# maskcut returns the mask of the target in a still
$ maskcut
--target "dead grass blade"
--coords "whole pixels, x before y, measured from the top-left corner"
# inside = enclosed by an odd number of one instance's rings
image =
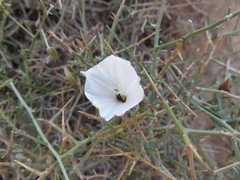
[[[166,177],[171,180],[173,180],[176,178],[172,177],[157,167],[143,159],[138,160],[140,161],[151,168],[155,170]],[[137,160],[126,153],[120,149],[110,144],[108,144],[108,145],[117,151],[123,153],[125,156],[133,161],[137,161]]]

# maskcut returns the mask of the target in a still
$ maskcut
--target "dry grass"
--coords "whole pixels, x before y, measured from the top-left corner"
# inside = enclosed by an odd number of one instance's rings
[[[117,0],[75,0],[37,1],[0,0],[0,103],[0,179],[143,179],[240,179],[239,120],[240,95],[239,86],[240,64],[239,11],[235,17],[227,15],[239,10],[240,4],[239,0],[167,0],[164,7],[164,1],[138,0],[121,1]],[[145,97],[138,107],[133,108],[122,117],[116,117],[107,123],[100,118],[97,110],[83,94],[85,78],[78,73],[93,66],[110,54],[114,54],[130,60],[138,72],[145,90]],[[225,20],[216,26],[210,25],[221,19]],[[207,28],[196,33],[202,26]],[[188,34],[187,38],[176,40]]]

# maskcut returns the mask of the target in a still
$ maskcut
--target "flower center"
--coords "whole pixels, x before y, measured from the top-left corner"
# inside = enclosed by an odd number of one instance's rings
[[[117,100],[123,103],[126,102],[126,98],[127,100],[126,96],[119,93],[120,94],[116,94],[116,96]]]

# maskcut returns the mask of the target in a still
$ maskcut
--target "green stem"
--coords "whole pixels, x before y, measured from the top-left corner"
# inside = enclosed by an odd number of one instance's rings
[[[52,9],[54,7],[50,6],[51,7],[47,10],[42,0],[40,0],[41,6],[42,4],[44,14],[43,14],[39,29],[41,29],[44,27],[47,17]],[[26,57],[30,57],[29,56],[31,53],[34,47],[35,43],[38,38],[40,34],[40,31],[38,30],[35,34],[33,38],[32,39],[31,43],[28,49],[28,53],[27,53]]]
[[[230,133],[222,131],[205,130],[192,129],[186,129],[189,134],[197,135],[202,136],[209,136],[207,135],[218,136],[223,135],[225,133],[229,134],[229,136],[240,136],[240,133]]]
[[[240,10],[234,12],[229,14],[223,18],[207,26],[194,31],[181,37],[181,38],[175,40],[158,46],[154,48],[158,50],[159,49],[165,48],[169,46],[174,45],[180,42],[181,40],[184,41],[193,36],[206,31],[214,28],[226,21],[228,21],[234,17],[238,16],[239,14],[240,16]]]
[[[239,133],[229,125],[228,125],[226,121],[219,117],[209,110],[203,106],[194,101],[190,102],[196,107],[207,115],[217,124],[221,127],[222,127],[228,130],[229,132],[234,133]]]
[[[154,84],[153,80],[152,79],[145,69],[143,66],[143,69],[149,80],[157,96],[158,97],[165,108],[170,116],[172,120],[176,126],[180,133],[180,135],[181,133],[186,144],[187,145],[191,144],[190,140],[187,134],[187,132],[183,126],[179,120],[178,122],[178,120],[174,114],[170,106],[169,105],[161,95],[157,88]]]
[[[215,39],[227,36],[237,36],[240,32],[240,30],[235,30],[233,31],[221,34],[215,37],[213,40],[215,40]]]
[[[239,162],[240,160],[240,155],[239,146],[236,138],[233,138],[232,141],[234,151],[236,156],[238,160]]]
[[[8,83],[12,82],[12,79],[10,79],[4,82],[4,83],[0,85],[0,89],[7,85]]]
[[[50,47],[45,34],[42,28],[40,28],[39,31],[40,31],[45,43],[46,47],[49,48],[50,48]]]
[[[225,120],[222,119],[211,111],[195,101],[196,100],[192,100],[191,103],[194,106],[207,115],[217,124],[221,127],[222,127],[228,130],[229,132],[234,133],[238,133],[237,131],[232,128],[232,127],[227,124]],[[175,81],[179,84],[180,88],[185,92],[188,93],[188,92],[184,86],[182,85],[178,78],[170,67],[169,66],[169,71],[173,77]]]
[[[112,25],[110,34],[109,34],[108,38],[108,42],[111,46],[112,39],[113,37],[113,33],[111,33],[111,32],[115,32],[118,21],[119,18],[123,10],[124,5],[125,1],[126,0],[123,0],[117,13],[114,19],[114,21]]]
[[[20,129],[17,128],[8,118],[0,108],[0,114],[1,116],[8,124],[9,125],[19,134],[20,134],[26,137],[31,139],[36,142],[44,145],[48,145],[47,144],[39,139],[28,134],[24,131]]]
[[[77,144],[77,145],[70,150],[64,154],[60,156],[61,158],[62,159],[68,157],[70,155],[74,154],[74,152],[78,150],[81,146],[89,142],[92,138],[87,138],[85,139]]]
[[[62,24],[63,24],[65,16],[67,12],[67,8],[68,10],[70,0],[66,0],[64,6],[63,4],[63,9],[61,11],[61,16],[58,21],[58,22],[54,27],[52,30],[54,32],[56,32],[59,28],[61,25]]]
[[[201,91],[213,93],[228,96],[226,97],[233,98],[239,100],[240,100],[240,96],[235,95],[223,90],[212,89],[208,88],[197,87],[196,89]]]
[[[164,12],[166,1],[167,0],[162,0],[161,8],[160,9],[158,18],[155,30],[155,36],[154,43],[154,47],[157,47],[159,44],[159,40],[160,34],[159,36],[160,31],[160,27],[162,20]],[[151,74],[154,75],[154,72],[156,68],[156,60],[158,49],[156,48],[154,48],[153,56],[152,69],[152,70]]]
[[[47,145],[47,146],[49,149],[53,154],[56,158],[59,164],[65,179],[68,180],[69,180],[69,178],[66,172],[65,168],[59,155],[56,151],[52,146],[42,131],[39,125],[32,112],[32,111],[23,99],[19,92],[16,88],[14,84],[11,81],[9,84],[23,106],[24,106],[32,120],[33,123],[39,134],[43,140]]]
[[[200,104],[198,103],[194,100],[193,101],[192,99],[191,104],[197,108],[201,111],[203,112],[212,119],[214,123],[221,127],[221,128],[226,130],[232,134],[235,134],[233,135],[238,136],[240,133],[234,129],[223,119],[210,110],[206,108]],[[169,71],[173,77],[175,81],[179,84],[180,88],[187,93],[188,93],[186,89],[181,83],[178,78],[169,66]],[[240,159],[240,153],[237,143],[238,140],[239,142],[239,138],[237,137],[235,137],[233,141],[234,145],[234,151],[236,155],[237,158]],[[209,160],[208,159],[208,163],[211,164]],[[204,153],[206,154],[203,150],[202,153]],[[198,144],[195,145],[199,146]]]
[[[203,151],[203,147],[199,144],[201,144],[200,141],[200,139],[193,136],[190,136],[192,141],[193,142],[200,153],[201,155],[204,159],[208,165],[211,169],[214,169],[214,162],[209,155],[204,149]]]
[[[85,0],[82,0],[82,16],[81,17],[83,25],[84,32],[86,32],[88,28],[87,25],[86,21],[86,17],[85,4]]]
[[[120,124],[113,127],[110,122],[106,121],[104,122],[106,126],[105,126],[100,130],[92,137],[87,138],[80,142],[78,142],[78,144],[69,151],[62,155],[61,154],[61,158],[65,158],[69,156],[70,155],[74,154],[78,149],[79,151],[80,146],[87,143],[91,140],[98,139],[104,139],[106,136],[111,134],[112,133],[119,133],[118,130],[127,126],[131,124],[137,123],[136,122],[136,120],[146,114],[150,109],[141,114],[138,118],[134,118],[130,120],[125,123]]]
[[[20,27],[28,34],[33,38],[35,36],[31,33],[33,32],[31,32],[27,29],[13,17],[8,11],[4,10],[3,9],[3,13],[7,16],[16,24]]]
[[[209,136],[207,135],[216,136],[221,136],[225,134],[226,136],[231,137],[232,142],[234,151],[236,156],[238,159],[239,161],[240,159],[240,154],[238,146],[238,144],[237,139],[233,136],[240,136],[240,133],[230,133],[222,131],[217,131],[203,130],[189,129],[185,129],[187,130],[189,134],[201,136]],[[208,163],[211,164],[212,166],[212,163]],[[207,159],[209,158],[204,158]],[[207,161],[210,162],[212,161]]]

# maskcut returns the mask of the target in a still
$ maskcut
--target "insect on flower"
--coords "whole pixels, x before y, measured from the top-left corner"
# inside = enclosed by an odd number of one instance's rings
[[[86,76],[85,90],[85,94],[87,98],[91,101],[93,105],[99,109],[100,115],[102,117],[107,121],[115,116],[120,116],[130,109],[138,104],[143,99],[144,93],[143,89],[140,84],[140,79],[137,74],[133,67],[129,61],[113,55],[111,55],[96,65],[85,72],[80,72]]]
[[[119,100],[119,101],[124,103],[125,101],[126,103],[126,96],[119,94],[116,95],[117,100]]]

